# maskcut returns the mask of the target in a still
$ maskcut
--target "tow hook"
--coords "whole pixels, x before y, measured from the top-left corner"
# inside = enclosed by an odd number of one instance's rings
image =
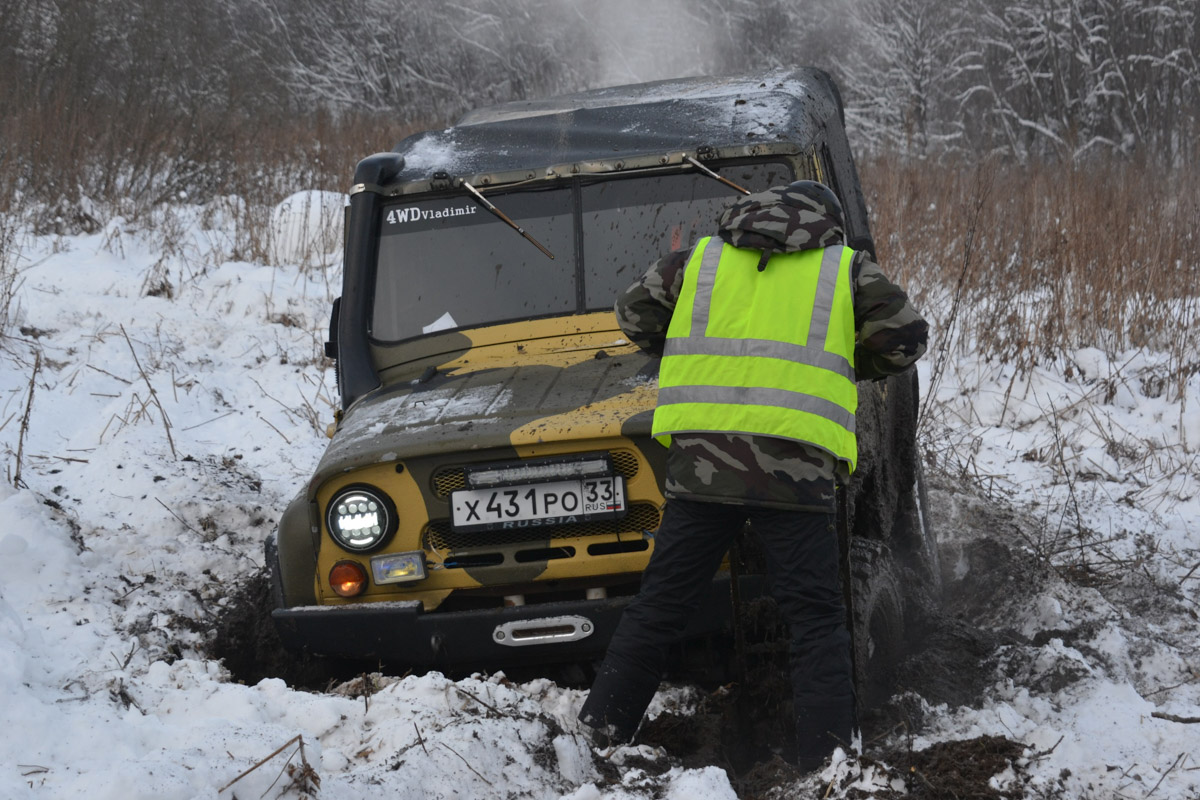
[[[578,641],[588,637],[594,632],[594,624],[585,617],[571,615],[548,617],[508,622],[497,626],[493,633],[493,639],[497,644],[514,647],[539,644],[562,643]]]

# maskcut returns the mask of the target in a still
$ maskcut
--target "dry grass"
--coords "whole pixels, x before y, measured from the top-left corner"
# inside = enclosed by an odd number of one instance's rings
[[[27,233],[20,219],[15,215],[0,212],[0,343],[11,333],[10,328],[19,314],[19,306],[18,293],[22,283],[21,274],[24,267],[23,256],[26,244]]]
[[[300,114],[265,112],[252,118],[220,111],[201,111],[194,114],[152,107],[85,108],[76,103],[37,102],[26,105],[11,103],[12,114],[0,120],[5,145],[0,164],[0,212],[17,212],[31,221],[37,233],[95,231],[106,216],[140,222],[167,203],[203,204],[234,195],[245,201],[245,226],[257,229],[265,226],[260,213],[298,189],[346,190],[358,160],[374,152],[390,149],[414,127],[387,114],[367,112],[335,115],[317,110]],[[249,259],[264,254],[250,251]]]
[[[863,167],[881,264],[919,291],[956,285],[972,210],[983,192],[974,268],[964,277],[967,305],[983,307],[994,315],[969,327],[980,337],[979,345],[1010,361],[1023,351],[1051,353],[1080,344],[1126,348],[1161,345],[1178,337],[1187,321],[1195,321],[1197,281],[1200,276],[1200,239],[1193,228],[1200,215],[1200,175],[1153,175],[1128,164],[1017,167],[983,166],[940,166],[872,160]],[[1165,309],[1182,301],[1193,317],[1181,318]],[[1022,298],[1036,298],[1047,302],[1033,309]]]
[[[1019,166],[1007,164],[954,165],[907,162],[898,158],[878,158],[861,164],[881,265],[908,289],[919,308],[930,311],[935,332],[951,339],[934,343],[948,354],[975,353],[1024,370],[1082,347],[1098,347],[1112,359],[1127,351],[1144,348],[1174,354],[1175,367],[1168,381],[1176,387],[1198,370],[1196,331],[1200,329],[1200,239],[1194,223],[1200,216],[1200,175],[1182,170],[1165,174],[1130,163]]]

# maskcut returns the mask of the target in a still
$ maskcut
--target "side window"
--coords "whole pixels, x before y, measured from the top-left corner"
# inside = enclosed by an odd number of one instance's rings
[[[818,151],[813,153],[810,158],[816,177],[814,179],[830,187],[839,198],[844,197],[837,180],[836,173],[832,166],[832,156],[827,145],[823,143]]]

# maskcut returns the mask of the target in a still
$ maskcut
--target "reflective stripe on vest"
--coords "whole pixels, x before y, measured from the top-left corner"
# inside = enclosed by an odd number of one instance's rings
[[[757,271],[759,252],[726,246],[717,238],[699,241],[686,268],[682,290],[668,329],[653,426],[654,436],[697,431],[767,435],[807,442],[827,450],[854,468],[856,462],[855,417],[857,398],[853,361],[855,339],[850,271],[854,251],[841,246],[772,255],[764,272]]]

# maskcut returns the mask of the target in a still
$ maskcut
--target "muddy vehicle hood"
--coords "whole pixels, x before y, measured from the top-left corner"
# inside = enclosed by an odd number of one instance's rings
[[[533,363],[516,366],[468,368],[450,365],[424,380],[379,389],[354,405],[347,413],[319,465],[310,487],[314,487],[334,474],[369,465],[429,455],[536,444],[542,441],[640,435],[649,435],[656,396],[658,362],[626,343],[617,348],[590,349],[569,366]]]

